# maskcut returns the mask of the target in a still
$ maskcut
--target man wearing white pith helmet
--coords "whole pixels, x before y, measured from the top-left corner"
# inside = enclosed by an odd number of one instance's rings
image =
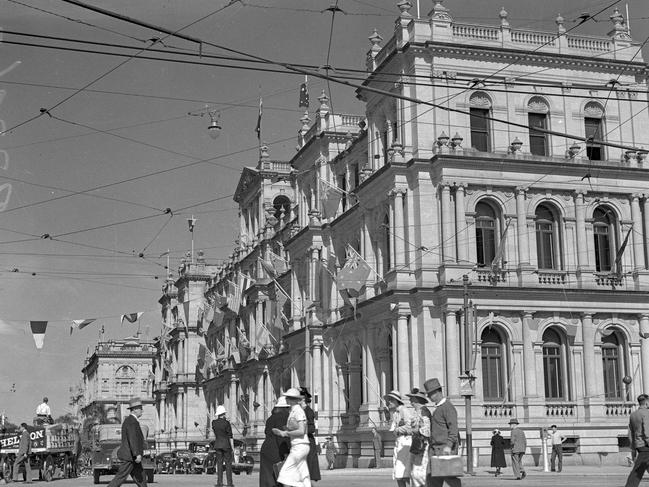
[[[232,474],[233,450],[234,452],[233,436],[230,422],[225,418],[226,410],[223,405],[219,405],[216,410],[215,414],[216,418],[212,422],[212,427],[215,437],[213,444],[215,452],[215,458],[217,469],[217,478],[216,487],[223,487],[223,466],[225,462],[225,468],[227,487],[233,487]]]

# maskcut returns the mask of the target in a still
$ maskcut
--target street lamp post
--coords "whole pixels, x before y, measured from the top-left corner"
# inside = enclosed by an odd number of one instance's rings
[[[473,313],[472,304],[469,303],[469,296],[468,287],[470,284],[468,275],[464,274],[462,279],[463,283],[463,296],[464,300],[463,304],[464,334],[463,374],[460,378],[461,385],[460,392],[465,398],[465,417],[467,460],[467,474],[471,475],[475,475],[473,468],[472,425],[472,417],[471,406],[475,378],[472,373],[473,365],[473,335],[472,331],[473,323]]]

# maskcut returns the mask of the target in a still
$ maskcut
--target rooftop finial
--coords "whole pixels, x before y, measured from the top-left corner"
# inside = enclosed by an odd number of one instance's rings
[[[371,50],[374,53],[378,52],[381,48],[380,43],[382,42],[383,38],[377,31],[375,28],[373,32],[368,38],[372,45]]]
[[[323,89],[321,93],[321,94],[318,98],[318,99],[320,103],[320,111],[325,111],[329,109],[327,103],[329,99],[327,95]]]
[[[562,34],[566,32],[566,27],[565,29],[564,22],[565,20],[560,13],[559,13],[555,20],[556,26],[557,24],[559,34]]]
[[[500,19],[502,28],[503,27],[509,27],[508,17],[508,13],[503,6],[500,11],[499,14]]]
[[[409,12],[412,7],[412,3],[410,1],[406,0],[401,0],[397,5],[401,12],[400,15],[401,18],[412,18],[412,14]]]

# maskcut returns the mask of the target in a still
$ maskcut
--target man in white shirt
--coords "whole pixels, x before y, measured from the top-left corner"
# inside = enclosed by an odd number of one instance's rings
[[[548,437],[551,443],[552,448],[551,459],[551,471],[555,472],[555,460],[558,456],[558,472],[562,472],[562,458],[563,454],[562,449],[562,444],[566,439],[557,429],[557,425],[552,425],[548,433]]]
[[[37,406],[36,411],[36,415],[38,419],[41,424],[53,421],[52,420],[51,415],[51,410],[48,404],[48,397],[44,397],[42,403]]]

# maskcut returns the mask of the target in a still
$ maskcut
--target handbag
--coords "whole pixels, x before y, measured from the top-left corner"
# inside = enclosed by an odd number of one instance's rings
[[[458,455],[443,455],[439,456],[435,455],[431,455],[429,459],[429,471],[431,477],[460,477],[464,475],[464,468],[462,456]]]
[[[279,477],[279,474],[284,464],[284,461],[280,461],[273,464],[273,471],[276,478]]]
[[[412,433],[412,439],[410,447],[410,453],[414,455],[418,455],[424,453],[426,446],[426,438],[419,433]]]

